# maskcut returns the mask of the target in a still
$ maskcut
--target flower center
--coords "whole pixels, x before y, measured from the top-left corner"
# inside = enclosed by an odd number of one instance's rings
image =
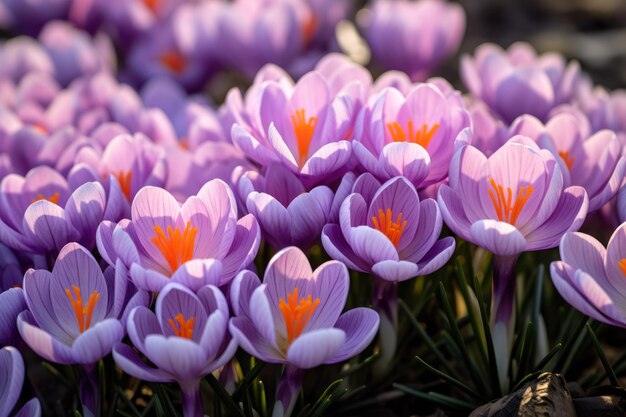
[[[281,297],[279,301],[279,308],[284,318],[287,334],[288,343],[291,344],[293,340],[301,334],[305,326],[312,316],[320,302],[319,297],[312,301],[312,296],[308,295],[307,297],[299,298],[298,290],[296,287],[291,294],[287,294],[287,302]]]
[[[181,149],[185,150],[189,150],[189,140],[185,138],[181,138],[178,143],[178,145]]]
[[[154,14],[156,15],[157,14],[160,1],[161,0],[143,0],[144,5]]]
[[[422,125],[421,129],[414,128],[413,122],[409,119],[406,132],[398,122],[387,123],[388,130],[394,142],[409,142],[418,144],[425,148],[428,146],[431,140],[439,128],[440,124],[435,122],[429,130],[427,123]]]
[[[307,158],[312,138],[317,124],[318,118],[316,117],[310,117],[307,121],[304,109],[298,109],[291,116],[292,123],[297,143],[299,155],[299,163],[302,167]]]
[[[174,74],[179,74],[183,72],[187,66],[187,62],[185,58],[178,52],[173,50],[169,50],[162,53],[159,57],[159,61],[162,65],[164,67]]]
[[[570,156],[568,151],[559,151],[558,153],[566,165],[570,172],[574,163],[574,158]]]
[[[90,327],[93,311],[100,297],[100,293],[97,291],[93,291],[89,297],[86,306],[84,306],[80,288],[74,284],[72,287],[73,292],[69,289],[65,289],[65,292],[73,308],[80,333],[82,333]]]
[[[619,262],[618,260],[618,265],[625,277],[626,275],[626,258],[622,258]]]
[[[301,29],[302,38],[304,47],[308,47],[313,39],[315,35],[319,25],[319,21],[315,15],[315,14],[311,12],[305,21]]]
[[[514,201],[512,201],[512,189],[507,186],[506,195],[502,185],[496,184],[492,177],[490,180],[490,185],[494,188],[488,190],[491,200],[499,220],[514,225],[518,218],[523,208],[533,192],[533,186],[523,186],[519,188],[517,195]]]
[[[154,226],[155,236],[150,239],[153,244],[157,247],[167,262],[172,272],[176,271],[180,265],[192,259],[195,246],[195,239],[198,229],[191,226],[191,222],[187,222],[183,232],[178,228],[167,227],[167,236],[159,225]]]
[[[388,207],[385,211],[378,209],[378,217],[374,216],[371,218],[375,229],[383,233],[391,242],[397,248],[404,231],[407,224],[406,220],[402,220],[403,213],[401,211],[397,216],[395,222],[393,221],[392,210]]]
[[[45,197],[45,196],[41,194],[37,194],[36,198],[32,199],[31,203],[42,200],[46,200],[52,203],[57,204],[58,204],[59,198],[60,198],[60,194],[58,192],[53,194],[49,197]]]
[[[178,313],[173,319],[169,319],[168,322],[172,328],[176,336],[189,339],[192,339],[195,320],[195,317],[191,317],[186,321],[182,313]]]
[[[111,173],[118,180],[121,189],[129,202],[131,199],[131,181],[132,173],[129,169],[129,171],[120,171],[116,173]]]

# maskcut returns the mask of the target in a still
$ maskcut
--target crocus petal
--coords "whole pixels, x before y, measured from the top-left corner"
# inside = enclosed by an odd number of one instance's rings
[[[23,224],[24,230],[29,239],[36,245],[47,251],[59,251],[66,243],[79,240],[80,234],[65,217],[65,211],[61,207],[46,200],[40,200],[30,205],[24,214]]]
[[[206,355],[212,361],[217,355],[227,332],[228,326],[228,318],[220,311],[215,311],[207,319],[199,341],[200,346],[203,348]]]
[[[0,349],[0,375],[2,375],[2,381],[0,381],[0,416],[8,416],[10,412],[19,398],[22,389],[24,378],[24,362],[19,352],[16,348],[8,346]]]
[[[622,224],[616,229],[608,243],[605,255],[601,244],[597,242],[599,246],[597,254],[605,258],[600,260],[603,264],[607,279],[622,297],[626,297],[626,284],[623,270],[620,266],[620,262],[626,257],[626,224]],[[599,273],[588,268],[583,268],[594,277]],[[562,242],[567,238],[571,234],[566,234],[563,239]],[[563,259],[563,261],[571,264],[571,261]],[[561,248],[564,246],[561,243]],[[592,239],[590,236],[588,239]]]
[[[437,270],[442,267],[448,262],[455,250],[455,239],[452,237],[446,237],[436,242],[420,261],[418,265],[420,275],[427,275]]]
[[[471,240],[471,225],[464,211],[464,206],[463,202],[455,191],[447,185],[442,185],[439,189],[437,201],[444,221],[449,228],[456,234],[466,240]]]
[[[398,282],[417,277],[419,268],[416,264],[402,260],[397,261],[395,260],[385,260],[377,263],[372,266],[372,272],[379,278],[393,282]]]
[[[288,244],[287,238],[290,238],[290,228],[291,220],[286,208],[270,195],[263,193],[253,192],[248,195],[247,202],[247,206],[248,212],[256,218],[264,232],[264,235],[275,245],[282,247]]]
[[[26,303],[22,288],[10,288],[0,294],[0,311],[2,312],[0,315],[0,345],[9,345],[15,342],[16,334],[17,334],[16,321],[17,315],[26,309]]]
[[[380,158],[380,164],[387,174],[387,178],[391,178],[400,175],[405,177],[418,187],[427,176],[430,170],[431,159],[427,151],[421,146],[417,144],[400,142],[396,142],[385,145]]]
[[[251,320],[246,317],[235,317],[230,320],[229,329],[239,345],[248,353],[268,363],[283,363],[287,360],[281,353],[260,334]]]
[[[344,331],[346,335],[346,339],[342,347],[337,351],[333,357],[326,361],[326,363],[334,363],[341,362],[355,356],[365,349],[371,342],[377,333],[379,325],[379,315],[373,310],[368,308],[360,307],[351,310],[340,316],[334,327]]]
[[[106,194],[104,188],[98,183],[90,182],[82,185],[72,193],[65,206],[65,211],[67,218],[77,230],[82,238],[81,243],[90,248],[94,246],[94,238],[96,229],[103,217],[106,203]]]
[[[249,300],[252,294],[257,287],[261,285],[259,278],[253,272],[246,270],[242,270],[235,278],[232,282],[230,290],[230,298],[233,311],[236,316],[250,316]]]
[[[381,232],[373,228],[366,226],[359,226],[352,229],[350,233],[352,248],[355,254],[361,258],[367,265],[372,265],[385,260],[399,260],[398,254],[396,249],[390,240]]]
[[[24,404],[24,406],[20,409],[18,413],[15,414],[14,417],[41,417],[41,406],[38,398],[33,398]]]
[[[313,272],[313,278],[315,281],[315,291],[312,295],[313,298],[319,298],[320,302],[315,311],[303,329],[305,332],[313,329],[331,327],[335,324],[342,311],[347,299],[349,288],[349,274],[347,268],[343,263],[336,261],[330,261],[325,263]]]
[[[114,345],[121,341],[124,336],[124,330],[121,323],[115,319],[107,319],[97,323],[89,328],[76,339],[73,344],[71,349],[73,358],[77,363],[87,365],[93,364],[104,357],[111,353]]]
[[[490,219],[486,219],[474,223],[471,227],[471,236],[473,241],[478,245],[488,250],[497,255],[509,256],[518,255],[526,249],[527,244],[526,240],[520,231],[512,225],[508,223]]]
[[[233,124],[231,131],[231,136],[233,143],[239,147],[245,154],[260,164],[265,166],[275,162],[280,162],[279,157],[273,152],[263,145],[242,127],[237,124]]]
[[[219,286],[228,283],[241,270],[246,267],[253,261],[257,254],[261,239],[261,230],[255,217],[249,214],[241,218],[237,223],[235,235],[232,241],[231,249],[227,256],[222,261],[222,272]]]
[[[325,224],[332,205],[333,193],[330,188],[323,186],[319,186],[310,191],[295,198],[287,208],[291,219],[291,241],[294,245],[299,246],[305,249],[319,236],[322,228]]]
[[[118,343],[114,348],[112,353],[115,362],[123,371],[136,378],[150,382],[160,382],[164,383],[169,382],[173,382],[172,378],[161,370],[147,366],[141,359],[135,350],[131,347],[122,343]]]
[[[17,317],[17,323],[18,329],[22,338],[27,345],[41,357],[52,362],[62,364],[71,364],[75,363],[72,354],[71,348],[47,332],[38,327],[30,311],[24,311]]]
[[[130,270],[130,275],[134,283],[138,288],[153,292],[158,292],[171,281],[161,273],[147,269],[136,263],[132,263]]]
[[[349,268],[356,271],[365,272],[369,270],[369,266],[366,264],[354,253],[345,239],[339,226],[335,224],[327,224],[322,231],[321,239],[324,249],[331,258],[341,261]]]
[[[201,346],[190,340],[178,337],[171,337],[167,338],[160,335],[150,335],[145,339],[146,356],[159,368],[173,376],[177,381],[182,382],[193,380],[201,376],[204,367],[206,363],[206,357]]]
[[[180,283],[194,291],[197,291],[205,285],[219,285],[221,277],[222,265],[220,261],[213,259],[194,259],[181,265],[171,277],[172,282]]]
[[[339,141],[325,144],[312,155],[308,159],[301,170],[301,174],[308,177],[321,177],[333,174],[342,169],[349,160],[352,154],[352,149],[351,142],[347,141]],[[320,179],[318,182],[322,182]]]
[[[128,318],[127,325],[128,335],[134,346],[143,352],[145,349],[144,342],[147,336],[151,334],[161,334],[162,330],[158,321],[155,315],[151,310],[144,306],[138,306],[131,311]]]
[[[287,353],[287,359],[289,363],[301,369],[310,369],[328,361],[336,355],[344,344],[346,340],[346,333],[342,330],[334,328],[325,328],[311,331],[303,334],[295,339],[291,344]]]

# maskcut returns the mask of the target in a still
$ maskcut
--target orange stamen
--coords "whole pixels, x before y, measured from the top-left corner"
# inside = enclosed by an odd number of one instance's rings
[[[55,204],[59,204],[58,203],[60,196],[58,192],[53,194],[53,195],[49,197],[45,197],[41,194],[37,194],[36,198],[31,201],[33,203],[37,201],[44,200],[46,200]]]
[[[303,44],[305,48],[309,45],[315,36],[319,25],[319,21],[317,17],[316,17],[314,13],[310,13],[310,14],[304,23],[301,29]]]
[[[150,9],[151,12],[156,15],[157,14],[160,1],[161,0],[143,0],[143,2],[148,9]]]
[[[191,317],[186,321],[182,313],[178,313],[173,319],[169,319],[168,322],[174,331],[176,336],[185,338],[192,339],[195,320],[195,317]]]
[[[498,219],[514,226],[524,206],[532,194],[534,190],[532,186],[524,186],[520,187],[514,202],[512,202],[512,190],[509,186],[507,189],[506,196],[502,186],[495,183],[492,177],[490,180],[490,184],[493,188],[493,192],[490,188],[488,192],[497,215]]]
[[[407,133],[398,122],[387,123],[388,130],[394,142],[409,142],[418,144],[425,148],[427,147],[439,128],[440,124],[436,122],[429,130],[427,124],[424,123],[420,129],[414,129],[413,122],[408,120]],[[406,136],[408,131],[408,137]]]
[[[622,258],[618,263],[618,265],[625,277],[626,275],[626,258]]]
[[[159,62],[167,69],[173,73],[178,74],[183,72],[187,66],[187,60],[177,51],[169,50],[162,53],[159,57]]]
[[[568,151],[559,151],[558,153],[566,165],[570,172],[574,163],[574,158],[570,156]]]
[[[37,132],[41,134],[46,135],[48,134],[48,131],[42,123],[37,123],[32,125],[31,124],[31,128]]]
[[[120,185],[122,191],[126,197],[128,201],[131,201],[131,183],[132,171],[120,171],[116,173],[112,173],[113,176],[116,177]]]
[[[178,145],[181,149],[188,150],[189,150],[189,142],[188,140],[183,138],[179,140]]]
[[[167,227],[167,236],[159,225],[154,226],[155,236],[150,239],[153,244],[157,247],[167,262],[172,272],[176,271],[180,265],[192,259],[195,246],[195,239],[198,229],[191,226],[191,222],[187,222],[184,230],[181,234],[179,227],[174,229],[170,226]]]
[[[299,155],[299,163],[301,167],[306,162],[312,138],[317,124],[318,118],[316,117],[310,117],[307,121],[304,109],[299,109],[294,112],[291,117],[293,127],[297,143]]]
[[[312,300],[311,294],[304,298],[299,298],[298,290],[296,287],[292,294],[287,294],[287,302],[281,297],[279,301],[279,308],[284,318],[287,334],[288,343],[291,344],[293,340],[301,334],[305,326],[312,316],[320,302],[319,298]]]
[[[87,306],[84,306],[80,288],[76,285],[72,285],[73,295],[69,288],[64,290],[73,308],[76,318],[80,333],[82,333],[90,327],[92,315],[96,305],[100,298],[100,294],[97,290],[92,292],[87,302]]]
[[[387,208],[386,212],[381,209],[378,210],[378,218],[373,215],[372,220],[375,229],[383,233],[391,242],[397,248],[407,224],[406,220],[402,220],[403,213],[401,211],[397,216],[395,222],[392,219],[392,212],[390,208]]]

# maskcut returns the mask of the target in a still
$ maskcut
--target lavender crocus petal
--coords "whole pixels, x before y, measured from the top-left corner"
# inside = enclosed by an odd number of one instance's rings
[[[428,175],[430,171],[431,159],[428,153],[422,146],[413,143],[395,142],[385,145],[381,153],[380,160],[381,166],[387,174],[387,178],[395,177],[400,175],[405,177],[415,185],[419,186]]]
[[[325,144],[317,150],[310,156],[302,168],[300,173],[304,176],[313,177],[321,177],[335,173],[340,170],[348,163],[352,154],[352,149],[351,142],[347,141],[340,141]],[[315,182],[322,182],[321,179]]]
[[[340,316],[335,325],[335,328],[345,331],[346,339],[339,351],[337,351],[333,357],[326,361],[326,363],[335,363],[344,361],[355,356],[364,350],[371,342],[377,333],[380,319],[378,313],[368,308],[360,307],[348,311]]]
[[[135,262],[140,262],[140,256],[137,247],[130,236],[127,229],[129,224],[128,220],[123,220],[114,228],[112,236],[112,244],[114,252],[124,264],[127,268]]]
[[[497,255],[510,256],[518,255],[522,252],[527,249],[527,242],[523,234],[514,226],[508,223],[490,219],[485,219],[472,224],[470,231],[472,239],[477,244]]]
[[[144,353],[145,350],[144,341],[149,334],[162,334],[161,326],[154,313],[150,309],[145,306],[138,306],[130,312],[127,322],[127,327],[128,335],[134,346]]]
[[[591,197],[589,203],[589,212],[594,211],[599,209],[611,199],[620,189],[623,185],[622,184],[623,179],[626,175],[626,158],[621,157],[618,161],[613,171],[604,187],[596,194]]]
[[[6,346],[12,344],[16,341],[17,334],[16,319],[19,314],[27,308],[22,288],[10,288],[0,294],[0,345]]]
[[[435,243],[440,235],[443,223],[440,211],[436,202],[432,199],[428,198],[419,203],[420,220],[413,234],[412,238],[405,247],[399,250],[400,258],[408,261],[419,262]]]
[[[244,153],[260,164],[266,166],[276,162],[280,162],[279,157],[273,152],[263,145],[242,127],[237,124],[233,124],[231,131],[231,136],[233,143],[239,147]]]
[[[362,195],[354,193],[351,194],[345,199],[340,208],[339,219],[339,224],[341,228],[343,236],[351,243],[351,232],[354,227],[361,226],[367,224],[367,218],[368,206]]]
[[[603,249],[597,253],[603,258],[601,261],[606,272],[606,277],[611,285],[615,288],[617,294],[626,297],[626,283],[624,279],[624,274],[620,266],[620,262],[626,257],[626,223],[621,225],[615,230],[608,243],[605,253],[602,246],[597,241],[598,247]],[[595,277],[597,273],[591,269],[585,268],[585,270]],[[566,236],[570,236],[570,234],[566,234],[563,239],[561,245],[561,252],[563,252],[563,242]],[[572,264],[569,260],[563,259],[563,261]],[[593,238],[582,235],[589,239]]]
[[[349,288],[349,274],[347,268],[343,263],[336,261],[330,261],[323,264],[313,272],[313,278],[315,285],[315,289],[312,295],[314,299],[319,299],[320,303],[304,328],[304,332],[319,328],[332,327],[340,316],[347,299]]]
[[[33,203],[29,206],[24,214],[23,225],[25,232],[28,237],[36,246],[41,248],[46,251],[59,250],[68,242],[76,241],[80,238],[80,234],[68,221],[65,216],[65,211],[57,205],[46,200],[41,200]]]
[[[398,252],[390,240],[381,232],[368,226],[359,226],[352,229],[350,233],[351,246],[355,254],[364,260],[369,266],[385,260],[399,260]]]
[[[123,371],[136,378],[150,382],[163,382],[161,383],[173,382],[172,378],[161,370],[150,367],[145,364],[133,348],[123,343],[119,343],[114,346],[112,353],[114,361]]]
[[[24,311],[17,317],[17,325],[19,333],[26,344],[41,357],[52,362],[62,364],[71,364],[75,363],[72,354],[71,348],[49,333],[39,328],[32,314],[28,311]]]
[[[233,317],[229,323],[229,330],[241,348],[250,354],[268,363],[284,363],[286,359],[283,354],[278,351],[275,346],[270,343],[259,333],[254,324],[248,317]]]
[[[272,304],[268,298],[268,285],[265,283],[255,289],[250,298],[250,318],[261,335],[270,343],[275,346],[277,346],[276,324],[278,324],[279,328],[285,326],[280,326],[276,319],[278,317],[277,305]]]
[[[339,226],[335,224],[328,224],[323,228],[321,238],[322,244],[325,250],[331,258],[341,261],[349,268],[356,271],[365,272],[369,270],[369,266],[362,261],[352,250],[349,243],[345,239]]]
[[[353,151],[355,156],[364,169],[368,172],[374,175],[379,178],[386,178],[387,174],[385,170],[383,170],[382,166],[378,158],[376,158],[370,150],[358,140],[355,140],[352,145]]]
[[[155,312],[164,336],[168,337],[173,336],[177,336],[176,329],[171,323],[175,323],[176,318],[180,313],[186,321],[193,317],[194,319],[192,331],[193,341],[197,343],[200,337],[207,319],[207,313],[202,304],[195,294],[187,288],[177,283],[170,283],[160,293],[156,303]]]
[[[205,285],[219,285],[221,277],[222,265],[220,261],[213,259],[193,259],[193,260],[186,262],[178,268],[171,278],[171,282],[179,283],[189,288],[194,291],[197,291]]]
[[[439,189],[437,202],[440,208],[443,219],[447,226],[456,234],[466,240],[471,240],[471,224],[464,211],[464,206],[459,196],[448,185],[442,185]]]
[[[238,348],[237,340],[232,337],[219,356],[210,362],[204,369],[203,373],[210,373],[224,366],[232,360]]]
[[[231,249],[227,256],[222,261],[222,273],[219,285],[223,285],[229,282],[242,269],[247,267],[253,261],[257,254],[261,240],[261,230],[255,217],[249,214],[239,219],[237,223],[234,237],[232,241]]]
[[[103,217],[106,204],[106,194],[104,188],[98,183],[91,182],[82,185],[72,193],[65,207],[65,211],[67,218],[80,234],[82,243],[87,247],[93,247],[95,242],[93,237],[95,236],[96,229]]]
[[[0,219],[0,242],[1,242],[13,249],[21,251],[31,251],[29,242],[28,238],[19,233]]]
[[[342,347],[346,341],[346,333],[342,330],[335,328],[326,328],[324,329],[319,329],[304,333],[295,339],[291,344],[287,352],[287,359],[289,363],[301,369],[310,369],[328,361],[336,355]]]
[[[290,228],[291,220],[286,208],[270,195],[263,193],[253,192],[248,195],[247,202],[247,206],[248,212],[256,218],[264,232],[264,236],[275,245],[284,246],[283,241],[285,236],[290,237]]]
[[[160,273],[143,267],[137,263],[133,263],[130,268],[130,275],[134,283],[138,288],[153,292],[158,292],[170,282],[170,281],[167,277]]]
[[[117,254],[114,248],[113,237],[113,233],[118,224],[108,221],[101,222],[96,231],[96,244],[98,251],[101,256],[109,265],[114,266],[117,260]]]
[[[418,265],[420,275],[427,275],[441,268],[449,261],[455,250],[455,239],[452,237],[447,237],[437,241],[419,262]]]
[[[560,239],[566,232],[578,230],[582,224],[586,216],[589,204],[587,195],[585,191],[582,187],[572,186],[564,190],[558,203],[553,213],[544,223],[540,228],[526,235],[526,239],[528,243],[526,250],[530,251],[546,249],[554,247],[558,245]]]
[[[329,222],[334,223],[338,223],[339,216],[339,212],[341,204],[348,195],[352,192],[352,188],[356,179],[355,174],[351,172],[347,172],[343,177],[340,184],[337,189],[334,195],[331,210],[329,217]]]
[[[363,199],[368,207],[370,205],[377,190],[381,188],[382,184],[372,174],[368,173],[363,173],[355,180],[352,192],[353,193],[361,195]]]
[[[197,245],[200,246],[204,243],[209,254],[216,258],[221,259],[225,257],[230,247],[236,231],[237,211],[237,205],[235,197],[230,188],[225,182],[219,179],[215,179],[206,183],[197,193],[198,198],[202,200],[206,207],[210,221],[211,229],[208,237],[211,238],[211,242],[198,240]]]
[[[559,245],[561,260],[573,268],[574,270],[581,269],[587,272],[592,276],[597,277],[603,277],[605,274],[605,261],[607,252],[600,242],[588,235],[577,232],[563,234]],[[606,265],[606,272],[613,272],[617,270],[610,269],[612,265]]]
[[[78,336],[71,348],[73,358],[76,363],[87,365],[93,364],[104,357],[111,353],[114,345],[121,341],[124,336],[124,330],[120,321],[113,319],[105,319],[97,323]]]
[[[207,357],[211,361],[219,354],[219,350],[222,345],[225,336],[228,330],[228,317],[224,315],[221,311],[212,312],[207,319],[199,339],[199,344],[203,349]]]
[[[298,196],[290,203],[287,209],[291,219],[291,241],[294,245],[306,248],[318,237],[327,220],[327,216],[331,209],[333,194],[330,188],[323,186],[318,186],[309,192]]]
[[[200,377],[206,361],[206,356],[201,346],[190,340],[178,337],[171,337],[167,338],[160,335],[148,335],[145,341],[145,355],[159,368],[170,374],[175,379],[179,382],[189,381]]]
[[[415,277],[418,275],[419,267],[414,263],[401,260],[384,260],[374,264],[372,267],[372,272],[378,277],[387,281],[396,282],[404,281]]]
[[[33,398],[24,404],[24,405],[13,417],[41,417],[41,405],[38,398]]]
[[[299,170],[298,169],[298,165],[291,150],[290,150],[282,136],[278,131],[273,121],[269,124],[268,134],[268,138],[271,146],[278,156],[287,167],[295,171]]]
[[[232,282],[230,290],[230,299],[233,312],[236,316],[250,316],[250,309],[249,305],[250,297],[256,288],[261,285],[259,278],[253,272],[246,270],[242,270],[235,278]]]
[[[10,412],[19,398],[22,389],[24,378],[24,362],[20,353],[16,348],[9,346],[0,349],[0,416],[8,416]]]

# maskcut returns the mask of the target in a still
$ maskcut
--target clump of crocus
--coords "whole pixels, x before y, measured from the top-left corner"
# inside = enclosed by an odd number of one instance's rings
[[[538,56],[535,50],[528,44],[519,42],[510,46],[506,51],[494,44],[486,43],[477,48],[474,57],[466,55],[461,58],[461,78],[473,96],[482,100],[507,123],[511,123],[515,118],[523,114],[530,114],[544,121],[552,109],[560,104],[568,103],[573,97],[579,81],[580,66],[575,61],[567,64],[563,57],[555,53],[548,53]]]
[[[129,316],[127,325],[129,337],[135,347],[154,364],[156,368],[146,365],[135,351],[129,346],[121,343],[116,345],[113,354],[116,363],[127,373],[143,380],[154,382],[176,382],[181,386],[183,405],[183,413],[185,417],[203,416],[199,386],[201,378],[225,365],[233,356],[238,346],[228,331],[228,323],[229,313],[227,301],[219,289],[214,285],[204,286],[195,294],[185,287],[175,283],[170,283],[162,290],[156,301],[156,314],[146,307],[141,306],[133,309]],[[220,283],[217,278],[212,284]]]
[[[299,248],[289,247],[278,252],[269,263],[262,283],[252,271],[242,271],[234,280],[231,289],[231,302],[236,317],[230,320],[230,330],[241,347],[252,355],[266,362],[286,365],[278,390],[273,416],[290,416],[303,382],[303,370],[326,364],[341,362],[361,352],[372,340],[378,328],[379,317],[373,310],[366,308],[355,308],[341,315],[347,298],[349,286],[349,277],[347,269],[342,263],[335,261],[326,262],[313,272],[305,254]]]
[[[28,309],[20,314],[17,319],[18,330],[25,343],[44,359],[61,364],[79,364],[83,373],[81,384],[81,398],[85,412],[94,413],[99,393],[95,372],[95,363],[112,351],[113,346],[123,338],[125,316],[133,306],[149,304],[148,292],[140,291],[133,294],[134,288],[130,285],[125,275],[117,274],[110,267],[103,273],[98,263],[87,249],[75,243],[69,243],[62,248],[51,272],[40,269],[30,269],[25,273],[23,285],[24,295]]]
[[[354,131],[353,151],[357,159],[364,169],[383,181],[398,176],[404,176],[419,189],[440,182],[447,177],[449,164],[455,151],[460,145],[469,143],[471,136],[469,115],[465,109],[460,95],[444,82],[416,84],[405,93],[393,87],[386,88],[371,98],[358,116]]]
[[[264,236],[277,250],[289,246],[297,246],[305,250],[318,239],[322,229],[329,219],[334,196],[332,190],[326,186],[317,186],[307,193],[304,186],[294,174],[283,166],[278,164],[273,164],[266,171],[265,176],[253,171],[246,172],[240,177],[238,186],[240,197],[250,213],[259,221]]]
[[[453,54],[459,48],[465,29],[465,13],[460,5],[440,0],[401,1],[375,0],[370,10],[360,15],[360,22],[376,63],[387,70],[400,70],[406,72],[414,81],[422,81],[446,58]]]
[[[552,262],[550,269],[553,283],[560,294],[573,307],[596,320],[616,326],[626,327],[626,284],[624,280],[626,276],[626,222],[615,230],[606,248],[592,236],[578,232],[565,234],[561,240],[559,248],[561,260]]]
[[[215,277],[220,277],[220,285],[226,284],[242,269],[248,266],[257,253],[260,241],[260,230],[256,220],[251,214],[238,219],[236,201],[230,188],[222,180],[212,180],[204,185],[197,195],[189,197],[182,205],[168,192],[160,188],[149,186],[138,191],[131,208],[131,220],[124,220],[118,223],[103,222],[98,229],[97,238],[99,252],[110,265],[115,266],[119,258],[130,273],[130,277],[138,288],[159,292],[168,282],[178,282],[194,290],[212,282]]]
[[[322,243],[327,253],[333,258],[342,262],[351,269],[376,275],[374,303],[381,317],[381,340],[384,344],[382,364],[388,364],[395,352],[397,321],[397,294],[396,283],[433,272],[445,265],[454,252],[455,242],[453,237],[439,238],[443,224],[439,208],[433,199],[425,199],[421,201],[415,188],[406,177],[392,178],[382,185],[370,174],[365,173],[355,180],[350,194],[342,201],[339,211],[338,224],[327,224],[322,231]],[[381,370],[386,365],[379,365]]]
[[[24,362],[20,353],[17,349],[11,346],[7,346],[0,349],[0,416],[7,417],[19,399],[23,385],[25,373],[24,366]],[[41,408],[38,398],[33,398],[26,403],[14,416],[17,417],[41,417]]]
[[[559,163],[549,151],[540,149],[531,139],[521,136],[515,136],[488,158],[471,145],[457,151],[450,167],[449,185],[442,185],[439,190],[438,201],[445,223],[460,237],[490,251],[495,255],[493,261],[493,291],[491,312],[494,342],[499,345],[500,353],[507,357],[507,362],[498,364],[502,384],[506,385],[506,372],[508,365],[509,342],[515,296],[515,284],[514,269],[518,257],[522,252],[548,249],[556,246],[565,232],[577,230],[585,219],[589,203],[586,191],[580,186],[564,187],[563,176]]]

